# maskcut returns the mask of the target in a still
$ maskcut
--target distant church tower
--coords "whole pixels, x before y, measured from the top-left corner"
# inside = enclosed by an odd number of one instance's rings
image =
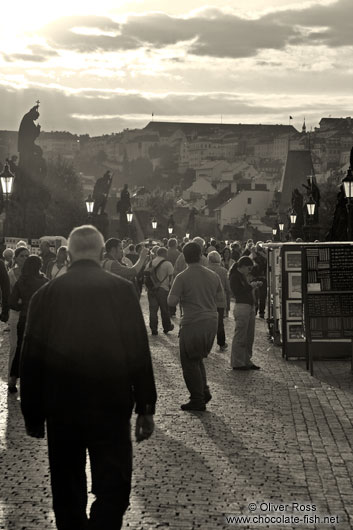
[[[304,116],[304,121],[302,127],[302,134],[306,134],[306,127],[305,118]]]

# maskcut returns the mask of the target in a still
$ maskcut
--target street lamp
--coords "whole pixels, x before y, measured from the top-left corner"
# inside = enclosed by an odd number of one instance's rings
[[[6,200],[7,199],[8,199],[12,192],[13,187],[13,183],[15,178],[14,174],[10,171],[8,163],[6,163],[3,171],[0,175],[2,190]]]
[[[91,194],[89,194],[89,195],[85,202],[86,202],[86,206],[88,215],[91,216],[93,212],[94,206],[94,201]]]
[[[290,222],[293,226],[294,225],[296,224],[297,217],[297,215],[295,211],[296,210],[292,210],[290,214]]]
[[[169,225],[168,228],[168,234],[171,235],[172,235],[173,231],[173,226]]]
[[[133,219],[133,213],[131,209],[132,208],[129,208],[126,213],[127,217],[127,220],[129,224],[131,224]]]
[[[311,195],[310,196],[309,200],[306,204],[307,210],[309,217],[310,220],[312,220],[314,216],[315,212],[316,204]]]
[[[190,237],[190,233],[188,232],[186,232],[186,238],[189,239]]]
[[[346,205],[348,217],[348,241],[352,241],[353,237],[352,220],[352,214],[353,184],[353,180],[352,169],[353,168],[349,167],[346,177],[342,179],[342,183],[344,188],[344,192],[347,199],[347,203]]]
[[[152,226],[154,235],[154,239],[156,238],[156,234],[155,236],[157,227],[157,221],[155,217],[153,217],[152,220]]]
[[[277,232],[277,228],[273,228],[272,231],[273,236],[276,236]]]
[[[282,236],[284,228],[284,224],[283,222],[279,222],[278,225],[280,233],[279,231],[280,242],[281,240],[282,242]]]
[[[6,163],[3,171],[0,175],[1,185],[4,198],[5,213],[4,226],[3,231],[5,236],[7,229],[8,205],[8,200],[12,192],[15,176],[10,170],[9,165],[10,164]]]

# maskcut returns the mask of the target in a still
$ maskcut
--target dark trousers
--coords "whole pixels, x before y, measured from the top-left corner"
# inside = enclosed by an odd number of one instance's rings
[[[263,282],[262,285],[255,290],[256,301],[255,308],[255,313],[259,312],[260,315],[263,316],[265,312],[266,305],[267,291],[267,282],[266,278],[262,277],[258,279]]]
[[[151,331],[158,331],[158,310],[160,309],[161,316],[163,329],[165,331],[169,331],[172,325],[170,318],[169,308],[167,303],[168,292],[160,287],[154,291],[148,290],[149,312],[150,319],[149,324]]]
[[[180,357],[184,380],[187,387],[190,393],[190,400],[196,405],[203,405],[205,402],[205,396],[210,392],[207,383],[206,371],[204,365],[203,360],[211,350],[217,330],[217,322],[214,320],[204,320],[199,322],[194,323],[181,327],[179,337]]]
[[[225,339],[224,320],[224,308],[217,308],[218,316],[217,338],[217,343],[220,347],[225,345]]]
[[[110,417],[92,428],[82,422],[75,421],[70,425],[66,419],[49,418],[47,422],[47,430],[53,505],[58,530],[117,530],[121,528],[123,516],[129,504],[129,498],[131,487],[132,461],[132,452],[130,434],[130,422],[125,418],[117,424],[116,417]],[[92,481],[92,493],[97,497],[91,506],[89,520],[86,515],[87,495],[87,489],[85,468],[87,448],[90,458]]]
[[[13,377],[19,378],[20,366],[20,356],[21,350],[24,334],[25,329],[26,317],[20,316],[17,326],[17,344],[16,349],[15,356],[12,363],[10,372],[10,376]]]

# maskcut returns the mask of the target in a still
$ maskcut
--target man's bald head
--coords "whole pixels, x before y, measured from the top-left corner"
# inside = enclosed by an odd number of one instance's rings
[[[101,233],[92,225],[82,225],[84,226],[77,227],[73,229],[69,236],[68,243],[68,250],[71,262],[77,261],[81,259],[86,259],[95,261],[100,263],[104,246],[104,239]]]

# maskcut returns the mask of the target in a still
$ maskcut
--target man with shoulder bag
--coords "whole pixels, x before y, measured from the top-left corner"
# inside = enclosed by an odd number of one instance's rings
[[[146,268],[144,272],[144,280],[147,290],[149,306],[149,311],[150,319],[149,323],[152,335],[158,335],[158,310],[160,310],[162,322],[163,330],[165,334],[174,329],[174,325],[171,323],[169,309],[167,301],[168,296],[173,277],[174,268],[170,261],[167,260],[167,249],[161,246],[157,251],[157,255]]]

